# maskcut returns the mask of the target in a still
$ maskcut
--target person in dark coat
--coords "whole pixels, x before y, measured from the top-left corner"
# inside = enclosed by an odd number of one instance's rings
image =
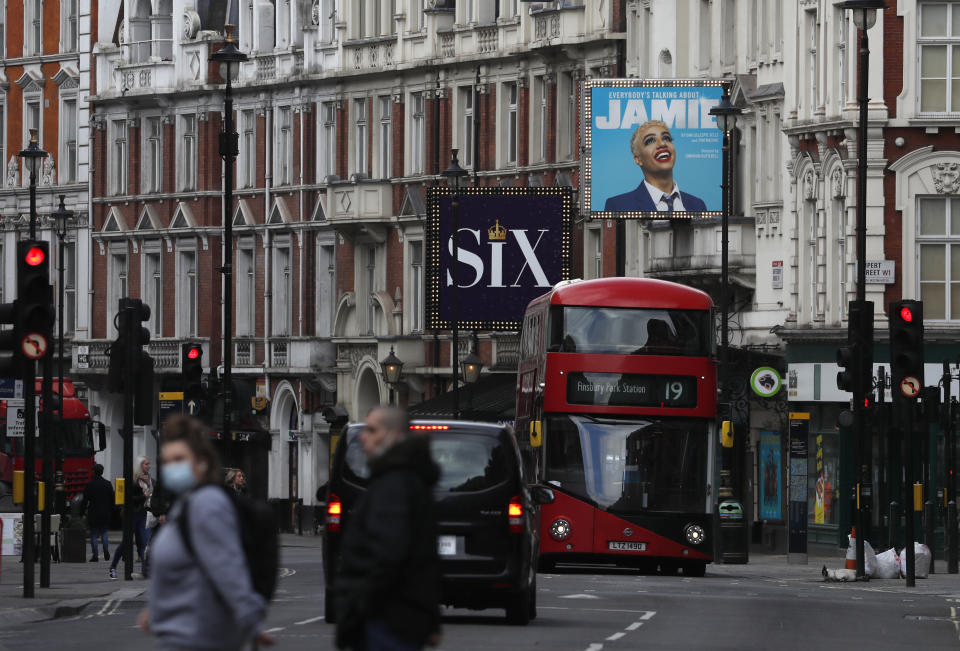
[[[104,466],[96,463],[93,467],[93,477],[87,484],[83,492],[87,521],[90,531],[92,555],[90,561],[95,562],[99,560],[98,541],[102,541],[104,560],[110,560],[108,545],[108,529],[111,519],[114,500],[113,488],[110,482],[103,478]]]
[[[430,457],[429,437],[411,436],[406,412],[392,407],[378,407],[368,414],[360,439],[369,462],[371,474],[368,489],[358,502],[344,534],[340,564],[334,589],[337,615],[336,646],[358,651],[415,650],[427,644],[438,644],[440,637],[440,575],[432,488],[439,476],[439,470]]]

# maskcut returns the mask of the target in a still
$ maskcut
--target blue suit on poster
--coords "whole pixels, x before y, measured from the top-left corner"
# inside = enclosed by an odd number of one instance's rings
[[[626,212],[631,211],[654,212],[659,210],[644,183],[640,183],[637,188],[629,192],[610,197],[605,201],[604,210],[615,212],[621,211]],[[686,211],[693,212],[707,211],[705,202],[696,196],[680,191],[680,198]]]

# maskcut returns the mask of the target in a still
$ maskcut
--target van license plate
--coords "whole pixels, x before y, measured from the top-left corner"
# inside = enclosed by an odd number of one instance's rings
[[[646,551],[646,542],[621,541],[608,541],[608,549],[618,551]]]
[[[438,544],[438,554],[442,556],[449,556],[456,555],[457,551],[456,536],[438,536],[437,540]]]

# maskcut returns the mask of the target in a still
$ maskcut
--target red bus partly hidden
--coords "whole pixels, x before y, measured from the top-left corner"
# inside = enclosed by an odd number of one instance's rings
[[[702,576],[713,555],[712,497],[717,401],[717,375],[711,298],[699,290],[660,280],[631,278],[562,281],[549,292],[531,302],[525,313],[521,335],[516,424],[529,471],[540,481],[554,487],[555,503],[541,507],[541,564],[548,569],[558,563],[616,563],[669,574],[682,569],[685,575]]]
[[[62,455],[66,498],[70,499],[84,488],[91,478],[94,459],[94,433],[97,433],[98,450],[105,449],[105,429],[102,423],[92,421],[87,406],[77,398],[72,381],[64,377],[63,388],[63,418],[62,427],[58,420],[59,414],[55,407],[54,416],[55,443],[58,455]],[[8,401],[3,399],[0,403],[0,484],[0,493],[9,492],[15,470],[24,470],[23,437],[7,437]],[[38,436],[36,448],[36,472],[40,476],[43,451],[42,438]],[[38,407],[40,406],[41,380],[37,377],[35,387]],[[59,382],[55,378],[51,384],[55,402],[59,391]]]

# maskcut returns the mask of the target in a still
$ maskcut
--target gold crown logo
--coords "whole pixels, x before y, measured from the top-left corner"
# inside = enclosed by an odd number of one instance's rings
[[[495,225],[488,229],[488,236],[489,240],[494,241],[505,241],[507,236],[507,229],[506,229],[499,225],[499,220],[496,220]]]

